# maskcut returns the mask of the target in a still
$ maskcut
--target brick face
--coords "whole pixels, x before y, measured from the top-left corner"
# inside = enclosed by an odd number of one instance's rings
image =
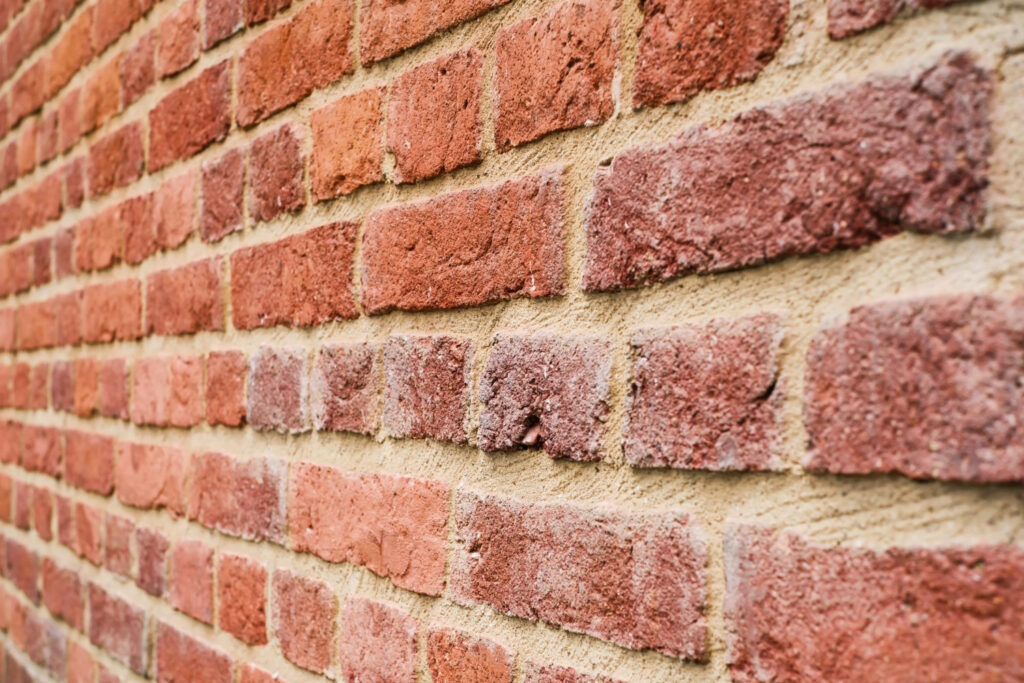
[[[454,0],[439,6],[427,0],[412,0],[408,2],[396,3],[385,0],[366,0],[362,5],[361,58],[364,64],[369,64],[392,56],[427,39],[440,32],[481,15],[491,9],[506,4],[510,0]]]
[[[500,644],[449,628],[432,628],[429,633],[427,641],[428,666],[433,680],[439,683],[472,680],[485,680],[497,683],[511,683],[513,675],[513,656]]]
[[[342,611],[342,619],[347,629],[346,637],[342,641],[341,651],[345,675],[348,680],[415,680],[418,627],[415,620],[399,608],[384,603],[358,598],[348,600]]]
[[[224,454],[209,453],[193,456],[189,478],[188,517],[202,524],[227,534],[247,539],[283,542],[285,529],[284,510],[285,467],[282,461],[264,458],[238,459]]]
[[[223,62],[204,71],[197,77],[165,96],[149,114],[149,133],[150,167],[154,170],[159,169],[174,161],[191,156],[227,134],[230,124],[230,103],[231,81],[229,63]]]
[[[218,600],[219,609],[218,620],[219,627],[249,645],[258,645],[267,643],[266,620],[266,597],[267,571],[265,567],[256,561],[238,555],[222,554],[219,560],[217,572]]]
[[[381,387],[380,348],[373,344],[329,345],[321,348],[315,362],[311,385],[311,401],[314,425],[317,430],[342,431],[371,434],[376,430],[381,415],[380,396]]]
[[[274,626],[284,657],[296,665],[317,673],[324,673],[331,666],[335,644],[335,623],[338,612],[338,601],[325,583],[300,576],[286,570],[275,570],[273,580]]]
[[[362,186],[384,180],[382,166],[384,157],[382,143],[383,136],[382,127],[384,91],[378,88],[343,97],[329,105],[313,112],[311,118],[313,153],[311,164],[312,190],[317,201],[351,193]]]
[[[305,205],[305,159],[300,147],[299,133],[293,125],[286,125],[256,139],[251,146],[248,159],[249,197],[249,215],[255,220],[268,221],[285,212],[295,212]]]

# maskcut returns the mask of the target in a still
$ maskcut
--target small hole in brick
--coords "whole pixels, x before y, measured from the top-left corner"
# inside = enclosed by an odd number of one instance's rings
[[[524,431],[523,436],[519,440],[521,444],[527,447],[539,447],[543,446],[544,440],[540,423],[539,417],[531,413],[524,422]]]

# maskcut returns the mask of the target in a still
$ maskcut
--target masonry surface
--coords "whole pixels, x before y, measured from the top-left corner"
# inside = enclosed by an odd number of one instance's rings
[[[1024,6],[1018,0],[168,0],[0,0],[0,681],[298,683],[327,680],[535,683],[856,680],[1024,681]]]

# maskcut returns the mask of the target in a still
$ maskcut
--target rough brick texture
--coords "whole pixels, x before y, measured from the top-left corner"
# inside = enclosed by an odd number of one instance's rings
[[[346,636],[342,641],[341,653],[344,672],[347,680],[383,680],[408,681],[415,680],[417,641],[418,631],[416,621],[401,609],[384,603],[361,598],[353,598],[346,603],[342,612],[342,620],[346,626]]]
[[[378,88],[343,97],[331,104],[313,112],[310,119],[313,143],[313,155],[311,163],[312,189],[317,201],[350,194],[360,187],[383,180],[382,111],[384,92]]]
[[[177,544],[171,549],[169,561],[170,565],[169,576],[170,582],[169,601],[173,607],[194,618],[208,624],[212,623],[213,611],[213,549],[204,543],[197,541],[184,541]]]
[[[296,130],[293,126],[285,125],[255,140],[251,145],[248,161],[249,191],[249,215],[255,220],[269,221],[282,213],[296,211],[305,205],[305,162]]]
[[[223,265],[219,256],[196,262],[176,269],[161,271],[149,276],[146,285],[146,328],[149,333],[166,335],[183,334],[223,329],[224,314],[221,293],[221,273]]]
[[[428,666],[433,680],[439,683],[456,683],[462,681],[491,681],[495,683],[511,683],[513,675],[513,658],[506,648],[494,642],[448,628],[435,628],[430,630],[427,641]]]
[[[164,97],[149,114],[149,164],[152,169],[159,169],[174,161],[193,155],[211,143],[224,137],[230,125],[230,92],[231,76],[228,62],[209,68],[193,79]]]
[[[841,39],[892,21],[902,11],[941,7],[963,1],[961,0],[828,0],[828,34],[835,39]]]
[[[389,0],[366,0],[362,6],[363,28],[361,34],[360,54],[364,65],[390,57],[431,37],[439,32],[474,18],[493,8],[506,4],[510,0],[455,0],[439,5],[428,0],[414,0],[396,3]]]
[[[224,554],[220,558],[217,571],[218,603],[219,607],[218,624],[222,629],[249,645],[258,645],[267,643],[266,620],[266,596],[267,574],[266,568],[256,561],[238,555]]]
[[[229,656],[221,650],[207,645],[202,641],[161,622],[156,628],[156,680],[161,683],[170,683],[189,680],[202,680],[211,683],[231,683],[233,663]]]
[[[274,626],[284,657],[298,666],[321,674],[331,666],[335,644],[335,624],[338,612],[338,600],[325,583],[298,576],[286,570],[276,570],[273,578]]]
[[[307,352],[300,348],[280,348],[262,347],[249,358],[247,421],[259,430],[299,433],[308,430],[307,397],[308,393],[307,370]]]
[[[311,397],[314,425],[318,430],[343,431],[372,435],[378,425],[381,413],[380,391],[381,387],[380,348],[372,344],[332,345],[321,347],[314,365],[311,389]]]
[[[285,467],[281,461],[262,458],[243,460],[221,454],[209,453],[194,456],[189,478],[188,517],[204,525],[234,536],[249,539],[263,539],[282,542],[284,530],[284,505]]]

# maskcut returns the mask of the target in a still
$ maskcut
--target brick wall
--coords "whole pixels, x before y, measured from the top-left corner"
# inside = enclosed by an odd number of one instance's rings
[[[1024,8],[1013,0],[403,0],[0,0],[0,680],[102,681],[515,681],[1024,680]]]

